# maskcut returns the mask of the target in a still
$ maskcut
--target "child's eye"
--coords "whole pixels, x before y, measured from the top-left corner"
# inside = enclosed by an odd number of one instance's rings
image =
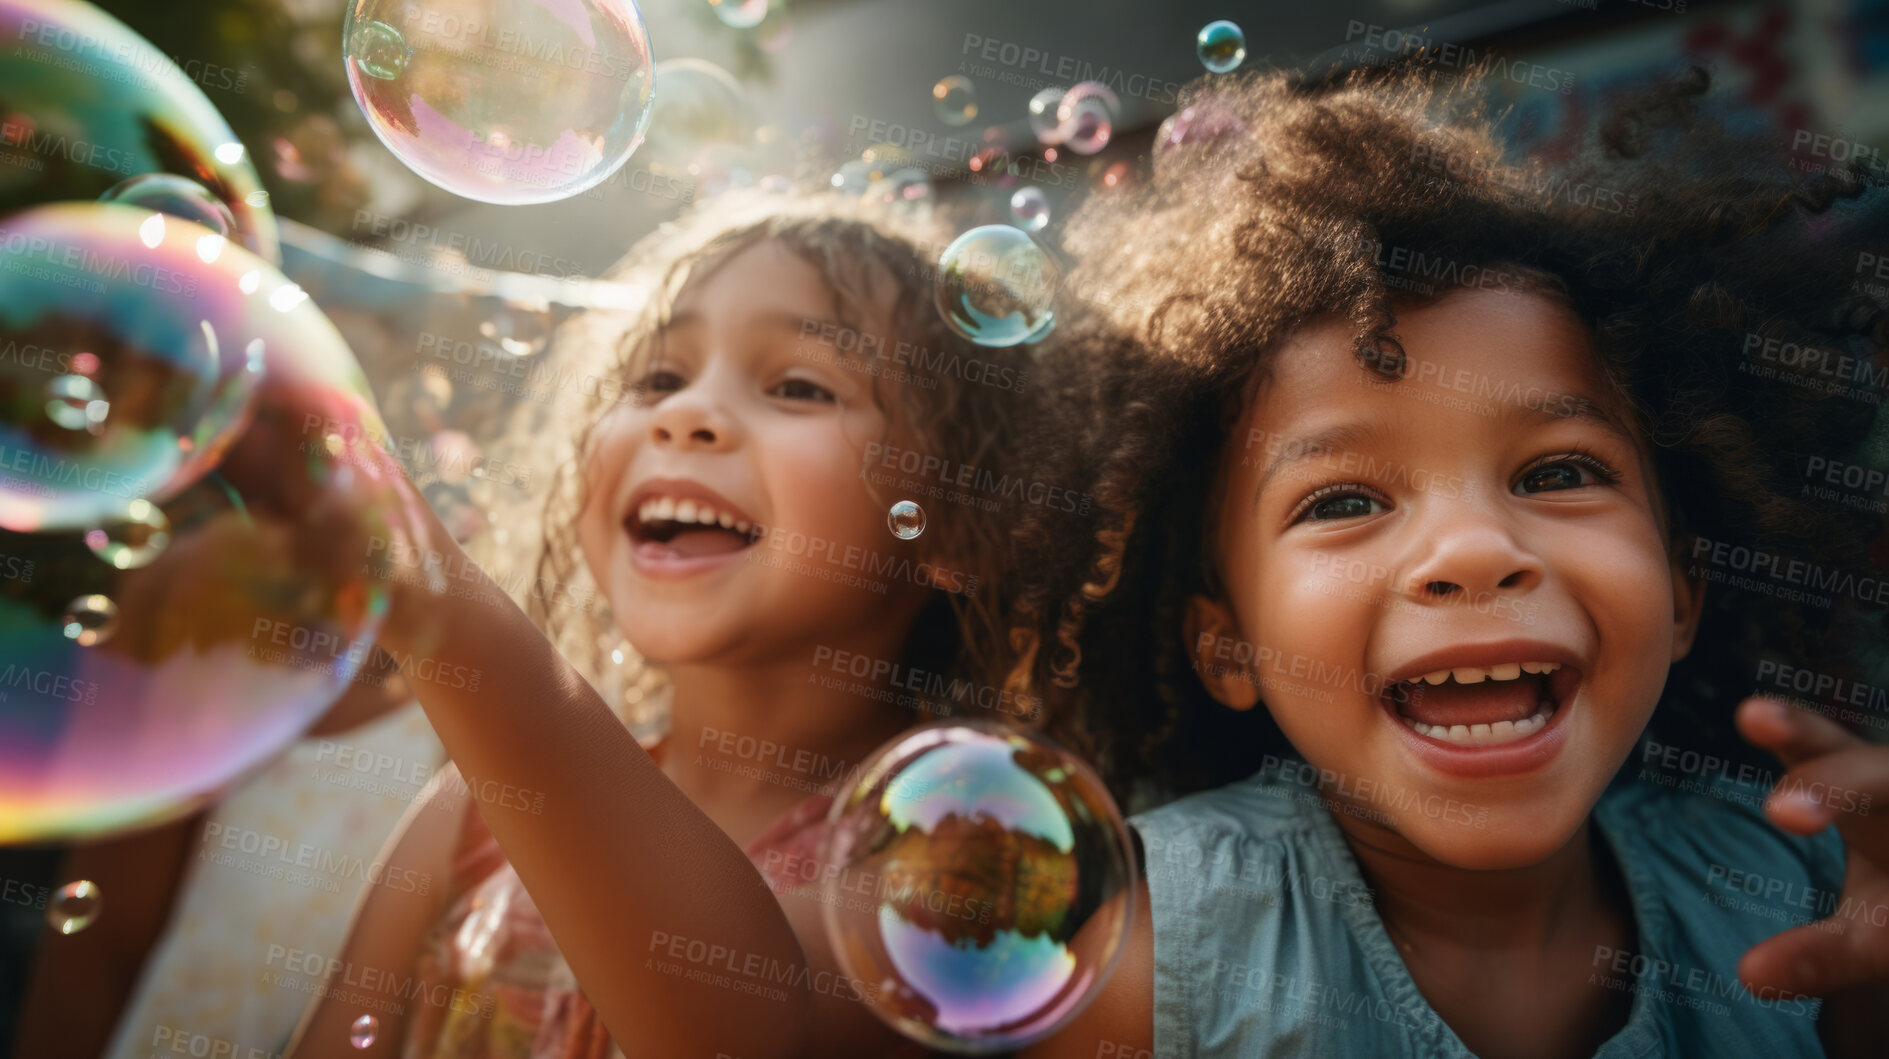
[[[682,387],[683,379],[675,372],[664,370],[655,370],[646,375],[631,388],[638,400],[646,400],[650,398],[674,392]]]
[[[1372,506],[1383,507],[1383,502],[1350,484],[1336,484],[1323,487],[1306,497],[1292,515],[1288,524],[1293,524],[1308,519],[1315,521],[1333,521],[1361,517],[1376,513]]]
[[[1528,492],[1559,491],[1598,483],[1586,480],[1589,475],[1600,483],[1610,484],[1621,480],[1621,474],[1599,459],[1585,452],[1575,452],[1537,466],[1524,474],[1517,486]]]
[[[769,392],[773,395],[791,400],[804,400],[831,403],[837,400],[833,392],[818,384],[808,380],[799,378],[790,378],[782,381]]]

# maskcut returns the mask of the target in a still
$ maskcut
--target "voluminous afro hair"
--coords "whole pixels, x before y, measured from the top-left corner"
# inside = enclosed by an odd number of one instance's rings
[[[1065,227],[1064,245],[1079,262],[1067,287],[1084,299],[1040,362],[1026,448],[1045,476],[1093,496],[1099,521],[1079,527],[1041,510],[1020,525],[1011,682],[1049,690],[1051,728],[1094,758],[1119,795],[1137,778],[1177,793],[1244,777],[1269,753],[1291,752],[1263,709],[1239,714],[1213,703],[1193,673],[1181,626],[1186,598],[1215,590],[1206,526],[1216,469],[1253,382],[1284,337],[1315,320],[1348,320],[1359,370],[1394,381],[1408,369],[1396,332],[1397,310],[1497,276],[1566,304],[1588,325],[1602,370],[1626,398],[1652,451],[1677,554],[1694,539],[1731,542],[1835,570],[1873,577],[1869,547],[1883,535],[1880,514],[1806,496],[1810,459],[1858,460],[1881,400],[1889,326],[1884,299],[1855,282],[1861,252],[1889,250],[1883,198],[1856,169],[1800,173],[1778,143],[1738,139],[1707,115],[1708,74],[1699,69],[1651,87],[1601,117],[1579,159],[1557,168],[1508,155],[1477,81],[1408,69],[1369,69],[1319,81],[1281,73],[1215,79],[1192,86],[1158,136],[1150,178],[1140,188],[1094,196]],[[1749,759],[1728,718],[1766,657],[1854,676],[1856,598],[1837,598],[1828,606],[1713,586],[1693,654],[1674,669],[1654,724],[1685,730],[1676,743]],[[1824,363],[1765,361],[1765,378],[1752,348],[1826,350]],[[1831,385],[1834,357],[1865,367],[1845,386]]]

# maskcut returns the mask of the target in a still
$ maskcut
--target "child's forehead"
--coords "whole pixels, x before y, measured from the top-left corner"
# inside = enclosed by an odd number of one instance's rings
[[[853,326],[883,329],[896,295],[896,285],[885,269],[871,262],[816,252],[780,238],[762,237],[693,262],[669,306],[669,320],[713,317],[724,320],[754,316],[800,317],[812,321],[840,320]]]
[[[1561,300],[1533,293],[1465,289],[1417,304],[1400,305],[1388,334],[1400,343],[1406,360],[1401,378],[1389,380],[1355,352],[1357,325],[1345,318],[1317,319],[1286,336],[1253,379],[1242,416],[1251,426],[1327,417],[1337,408],[1354,407],[1360,412],[1384,405],[1373,398],[1404,398],[1389,406],[1415,418],[1435,420],[1468,410],[1497,411],[1502,405],[1565,406],[1572,400],[1587,401],[1612,416],[1628,419],[1628,401],[1604,370],[1584,322]]]

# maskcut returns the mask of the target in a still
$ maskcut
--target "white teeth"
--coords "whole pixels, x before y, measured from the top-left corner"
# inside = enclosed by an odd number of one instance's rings
[[[1559,663],[1545,662],[1500,663],[1490,667],[1460,667],[1440,670],[1412,678],[1406,682],[1413,683],[1420,681],[1437,686],[1453,678],[1458,684],[1474,684],[1488,680],[1503,681],[1517,679],[1522,673],[1539,674],[1551,673],[1562,667]]]
[[[745,534],[748,533],[751,527],[751,523],[745,520],[736,520],[734,527],[737,532]]]
[[[1486,724],[1444,726],[1427,724],[1407,718],[1402,718],[1417,734],[1440,741],[1463,746],[1496,746],[1520,740],[1544,728],[1553,712],[1553,707],[1543,706],[1533,716],[1517,721],[1502,721]]]
[[[750,523],[739,519],[731,512],[721,511],[702,501],[664,497],[645,500],[636,509],[637,520],[644,524],[667,521],[706,526],[718,526],[746,533]]]

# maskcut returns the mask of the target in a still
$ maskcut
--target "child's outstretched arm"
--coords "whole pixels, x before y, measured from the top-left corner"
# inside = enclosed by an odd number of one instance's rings
[[[1782,830],[1810,836],[1834,824],[1843,838],[1847,856],[1842,890],[1835,913],[1823,920],[1789,929],[1754,946],[1739,962],[1739,977],[1754,990],[1766,988],[1825,997],[1818,1030],[1835,1056],[1880,1056],[1889,1034],[1889,821],[1880,810],[1889,804],[1889,748],[1868,743],[1821,715],[1764,697],[1753,697],[1740,704],[1735,721],[1747,740],[1776,754],[1788,769],[1765,804],[1767,817]],[[1818,796],[1826,791],[1846,792],[1842,799]]]
[[[411,1001],[369,1009],[349,999],[348,981],[361,981],[364,970],[370,981],[412,982],[424,936],[455,894],[448,891],[454,852],[469,807],[444,788],[450,769],[436,775],[410,806],[376,858],[378,864],[394,866],[434,882],[431,886],[409,890],[387,886],[366,886],[351,921],[348,937],[317,998],[308,1006],[285,1052],[286,1059],[363,1058],[400,1055],[407,1035],[407,1020],[416,1013]],[[376,1039],[368,1048],[356,1048],[350,1041],[352,1023],[365,1013],[378,1019]]]
[[[808,991],[788,984],[805,981],[805,958],[785,912],[743,851],[672,783],[587,683],[555,650],[518,606],[470,561],[385,452],[364,443],[354,463],[361,480],[330,510],[308,512],[303,529],[342,564],[387,559],[391,605],[378,642],[408,679],[487,825],[527,888],[578,981],[626,1057],[711,1057],[721,1053],[749,1058],[802,1055],[812,1004]],[[405,544],[375,538],[366,511],[389,511],[407,532]]]

